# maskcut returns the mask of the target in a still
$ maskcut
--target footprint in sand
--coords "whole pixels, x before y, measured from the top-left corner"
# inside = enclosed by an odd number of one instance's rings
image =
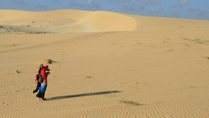
[[[169,52],[170,52],[174,51],[170,49],[171,50],[165,50]]]
[[[112,45],[117,45],[117,43],[112,43]]]
[[[196,86],[192,84],[191,86],[190,84],[190,88],[196,88]]]
[[[16,73],[18,74],[22,73],[18,70],[16,70]]]
[[[86,78],[90,79],[91,78],[93,77],[91,76],[86,76]]]
[[[32,111],[33,111],[37,112],[41,110],[37,109],[32,109]]]
[[[7,106],[9,106],[9,104],[5,102],[2,102],[2,105]]]

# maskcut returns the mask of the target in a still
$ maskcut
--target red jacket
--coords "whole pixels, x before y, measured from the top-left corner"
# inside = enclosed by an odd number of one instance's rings
[[[43,68],[41,71],[41,75],[44,80],[48,79],[47,78],[47,75],[45,70]]]

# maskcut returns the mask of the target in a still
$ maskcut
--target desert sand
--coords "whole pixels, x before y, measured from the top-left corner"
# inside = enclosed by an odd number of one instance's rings
[[[6,10],[0,10],[0,118],[88,118],[209,118],[209,112],[209,21],[199,20],[149,17],[101,11],[58,10],[54,11],[41,12]],[[46,93],[46,101],[39,101],[32,92],[35,87],[35,76],[38,70],[39,64],[48,64],[52,74],[48,78],[48,85]]]

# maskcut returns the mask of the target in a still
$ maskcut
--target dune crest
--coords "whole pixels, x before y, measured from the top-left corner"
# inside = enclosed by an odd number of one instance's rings
[[[137,21],[133,18],[122,14],[109,12],[101,11],[97,11],[92,13],[80,21],[93,25],[91,26],[95,26],[98,30],[103,31],[132,31],[137,27],[136,22]]]
[[[24,11],[6,10],[1,10],[0,13],[0,25],[7,28],[4,28],[0,29],[0,32],[54,32],[60,33],[73,32],[97,32],[118,31],[131,31],[135,29],[137,27],[135,19],[122,14],[109,12],[99,11],[93,12],[89,11],[71,10],[60,10],[41,12]]]

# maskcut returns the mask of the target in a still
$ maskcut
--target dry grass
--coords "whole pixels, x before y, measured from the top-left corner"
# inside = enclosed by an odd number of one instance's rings
[[[134,105],[136,106],[143,105],[135,101],[123,100],[122,100],[119,102],[131,105]]]

